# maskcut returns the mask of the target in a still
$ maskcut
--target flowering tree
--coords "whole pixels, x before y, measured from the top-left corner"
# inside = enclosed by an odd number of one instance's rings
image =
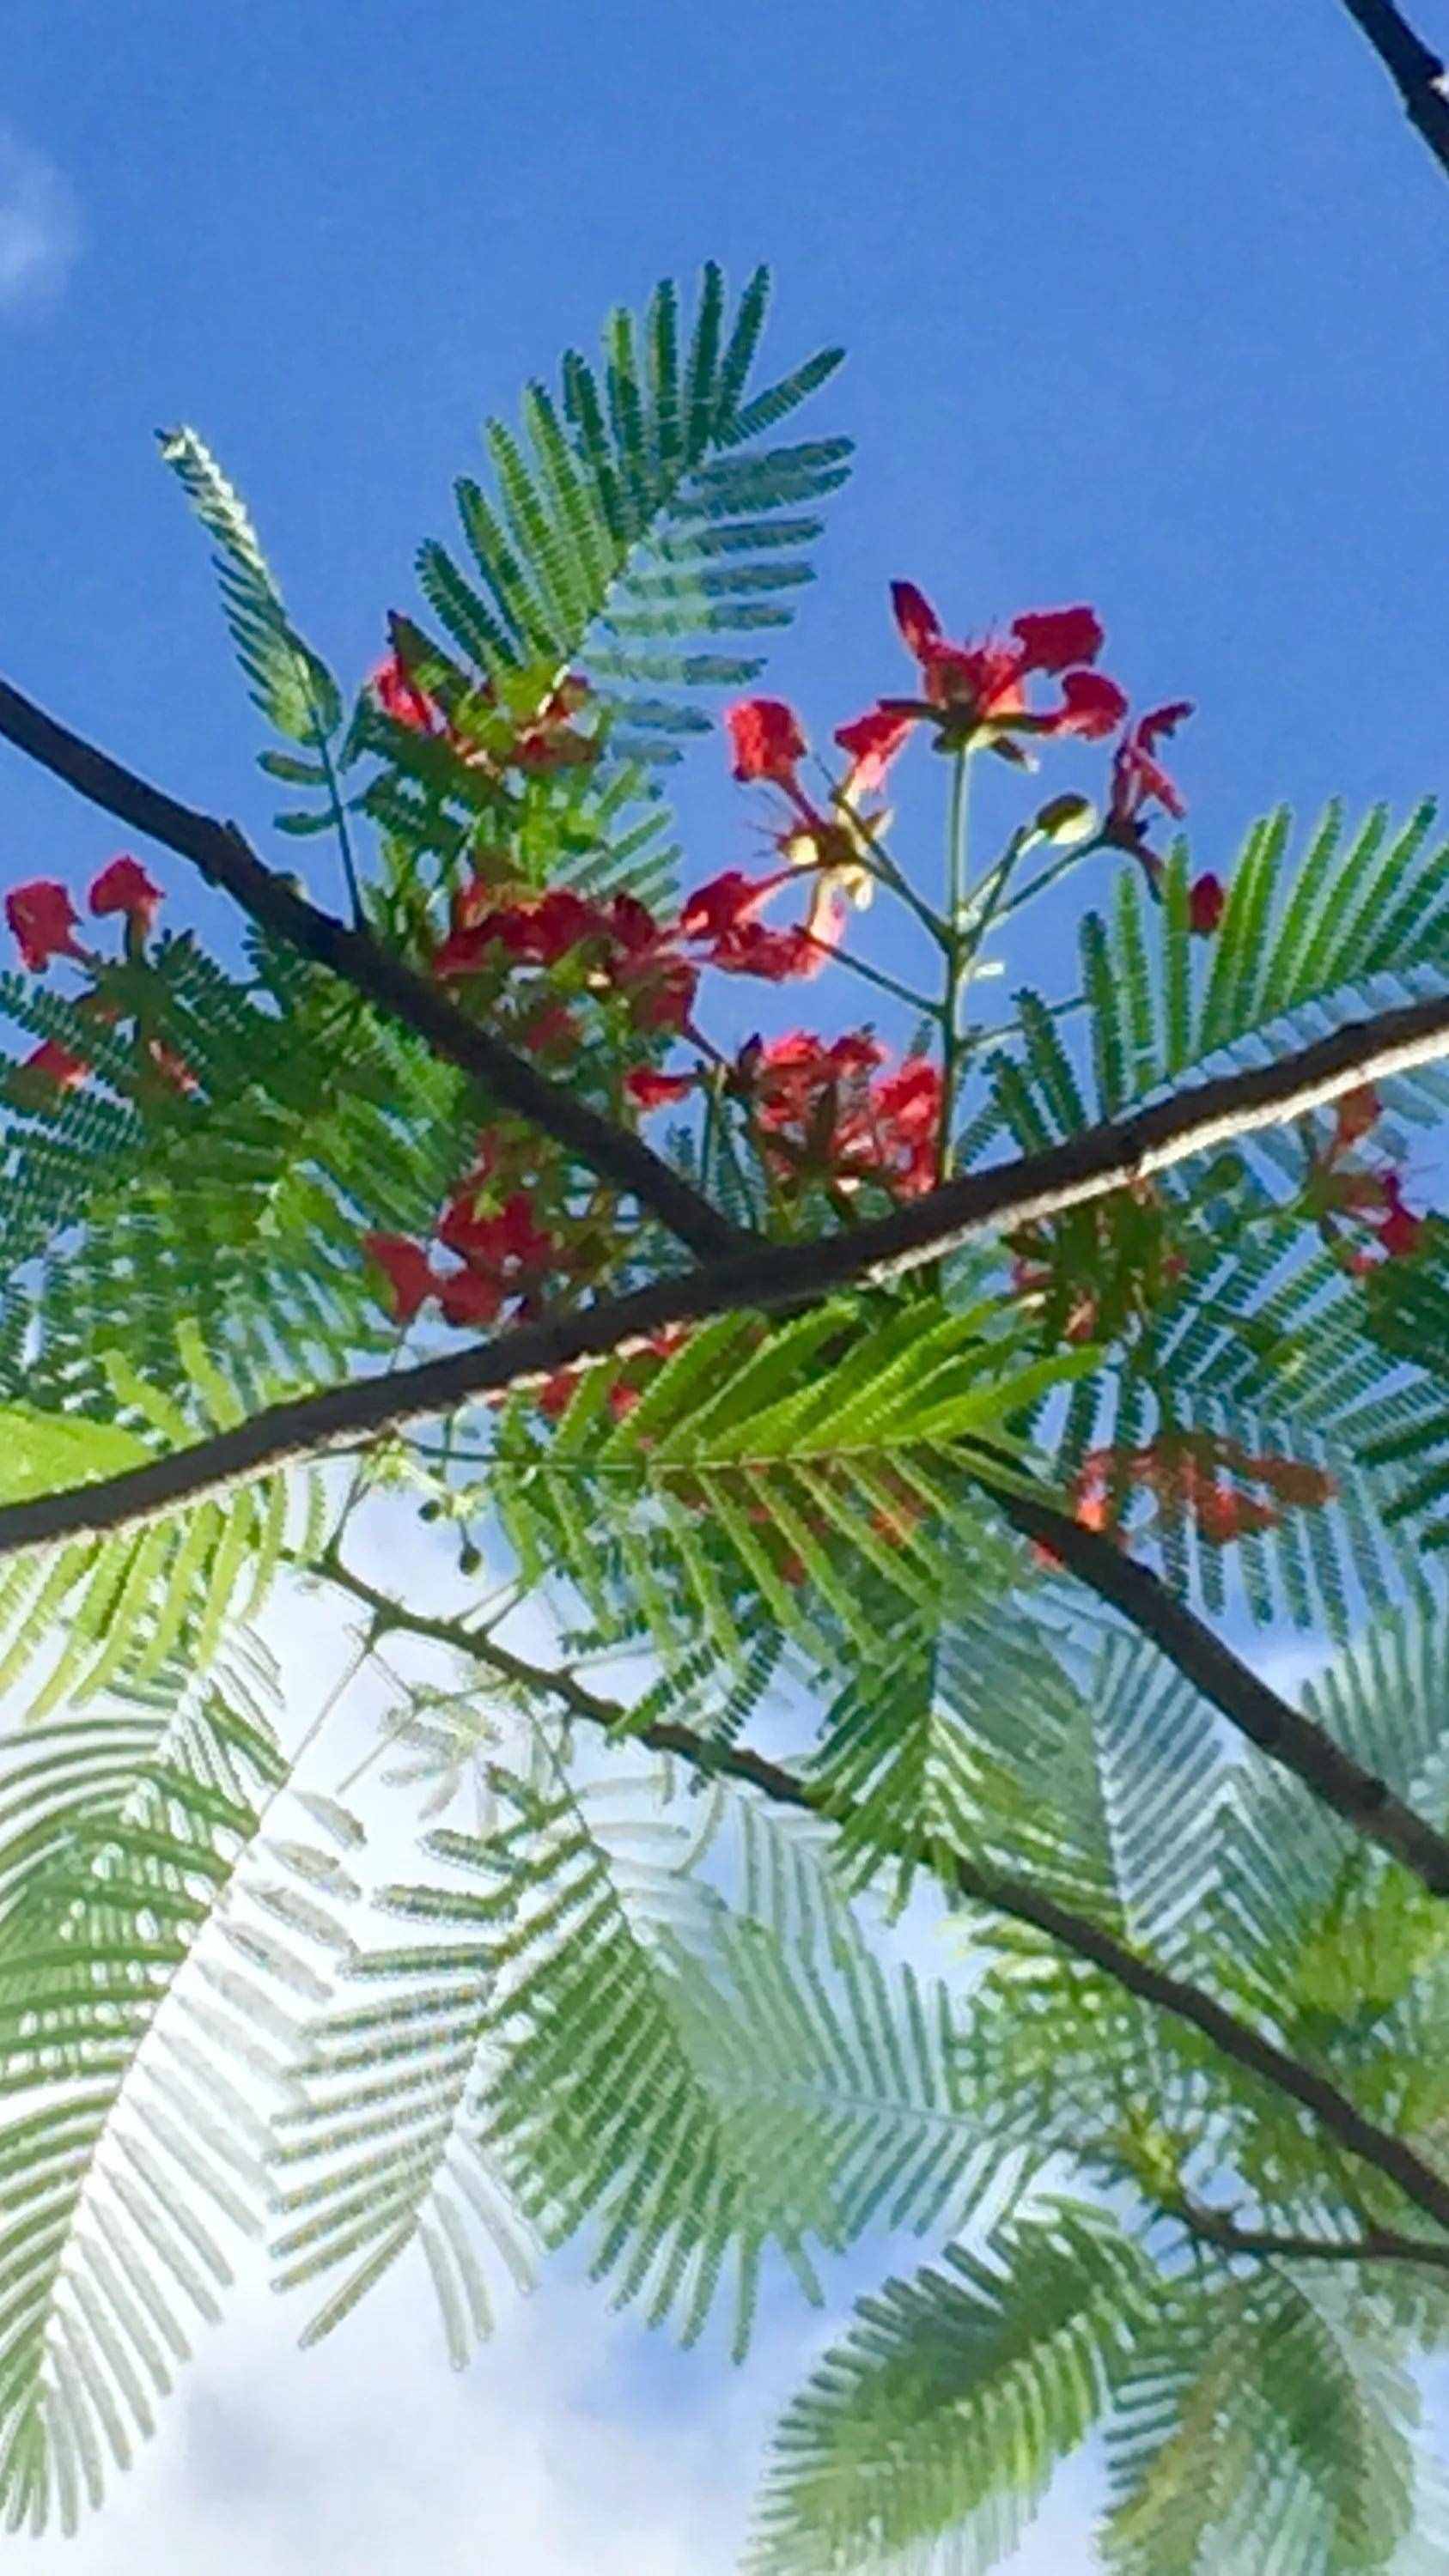
[[[617,2297],[692,2338],[720,2311],[743,2353],[762,2267],[783,2258],[818,2299],[820,2262],[884,2220],[935,2240],[941,2259],[865,2303],[782,2427],[751,2546],[758,2571],[985,2565],[1006,2550],[1064,2454],[1105,2423],[1113,2478],[1101,2563],[1130,2575],[1428,2567],[1442,2547],[1409,2368],[1449,2324],[1443,1901],[1449,1893],[1449,1639],[1423,1560],[1449,1530],[1449,1235],[1405,1179],[1409,1134],[1441,1115],[1449,1040],[1449,853],[1431,819],[1256,823],[1235,863],[1192,868],[1169,746],[1189,706],[1129,707],[1088,606],[1022,612],[1004,632],[955,641],[914,581],[895,584],[879,702],[810,738],[740,641],[785,623],[849,442],[776,439],[839,353],[752,390],[765,277],[731,311],[712,267],[688,316],[670,285],[486,434],[491,478],[457,485],[465,554],[421,548],[426,623],[402,614],[353,705],[292,621],[239,500],[192,432],[163,449],[217,547],[225,612],[287,791],[278,830],[325,842],[350,918],[0,684],[0,733],[168,859],[111,854],[11,883],[5,1013],[34,1043],[7,1071],[0,1678],[27,1715],[0,1743],[0,2477],[14,2523],[72,2522],[140,2432],[226,2273],[225,2230],[270,2227],[282,2286],[315,2285],[314,2337],[420,2247],[457,2363],[490,2326],[490,2275],[583,2232]],[[388,1728],[432,1785],[414,1882],[382,1888],[315,1724],[292,1749],[255,1623],[275,1585],[346,1604],[397,1693]],[[765,860],[681,878],[663,787],[683,740],[718,729]],[[458,1610],[425,1614],[358,1565],[358,1526],[403,1510],[457,1559]],[[1338,1649],[1301,1707],[1276,1694],[1226,1637],[1282,1619]],[[930,1982],[894,1965],[881,1926],[917,1891],[950,1915],[951,1967]],[[1039,919],[1076,923],[1074,988],[990,997]],[[885,805],[912,771],[944,781],[945,872],[923,865]],[[233,897],[249,926],[229,961],[174,924],[191,868]],[[1020,794],[1001,846],[969,855],[970,787],[988,769]],[[456,1687],[392,1672],[410,1638],[451,1659]]]

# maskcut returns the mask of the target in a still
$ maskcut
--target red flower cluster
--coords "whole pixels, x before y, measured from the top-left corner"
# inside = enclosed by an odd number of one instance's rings
[[[31,972],[44,972],[56,956],[65,956],[83,964],[92,962],[75,935],[80,923],[68,890],[60,881],[39,879],[13,887],[5,897],[5,917],[18,945],[23,966]],[[92,881],[86,901],[94,917],[122,913],[139,936],[148,934],[163,895],[140,863],[124,853],[107,864]]]
[[[739,1086],[747,1096],[765,1160],[784,1178],[823,1178],[850,1192],[869,1180],[895,1195],[914,1196],[930,1188],[936,1180],[944,1090],[939,1068],[925,1057],[910,1057],[887,1073],[888,1052],[869,1031],[851,1032],[831,1042],[799,1030],[744,1052],[736,1069]]]
[[[604,904],[563,888],[500,897],[499,887],[480,875],[452,899],[450,934],[433,953],[432,972],[446,981],[528,967],[551,971],[574,959],[580,989],[622,997],[633,1025],[638,1030],[676,1032],[686,1028],[698,981],[697,970],[680,955],[674,936],[633,896],[623,892]],[[580,1034],[568,1018],[545,1025],[553,1042],[576,1043]]]
[[[1109,1448],[1092,1451],[1085,1457],[1073,1483],[1074,1517],[1084,1526],[1112,1536],[1117,1530],[1128,1490],[1148,1491],[1155,1497],[1162,1516],[1172,1522],[1190,1518],[1200,1536],[1217,1546],[1281,1524],[1286,1510],[1323,1508],[1338,1491],[1333,1477],[1313,1464],[1271,1454],[1253,1453],[1229,1438],[1208,1434],[1170,1435],[1127,1452]],[[1265,1490],[1256,1494],[1244,1489],[1253,1484]]]
[[[489,1176],[485,1169],[464,1182],[449,1201],[436,1229],[439,1242],[460,1259],[459,1269],[436,1273],[425,1248],[406,1237],[376,1233],[363,1236],[364,1248],[388,1277],[395,1316],[403,1323],[411,1322],[425,1303],[435,1297],[447,1322],[460,1327],[493,1325],[511,1303],[525,1312],[550,1274],[568,1266],[568,1248],[536,1222],[532,1197],[526,1190],[513,1190],[494,1208],[485,1197]]]
[[[32,973],[44,973],[58,956],[94,970],[101,961],[75,937],[80,923],[67,888],[57,880],[36,879],[11,888],[5,898],[5,917],[18,946],[22,965]],[[162,892],[136,858],[120,853],[93,878],[87,894],[88,909],[97,919],[117,914],[125,918],[128,952],[140,956],[163,897]],[[80,1087],[93,1069],[89,1063],[55,1040],[47,1040],[14,1070],[30,1088],[67,1092]],[[145,1041],[144,1059],[171,1087],[190,1092],[198,1087],[189,1068],[166,1042],[151,1038]],[[92,992],[76,1006],[91,1017],[113,1022],[119,1015],[114,1006],[104,1003]]]
[[[392,650],[369,674],[368,691],[383,713],[407,730],[446,741],[463,761],[499,772],[511,766],[532,773],[591,763],[598,755],[598,745],[592,736],[577,730],[571,720],[590,703],[591,690],[580,674],[565,672],[513,731],[506,745],[490,752],[469,739],[462,727],[450,721],[443,707],[419,684],[404,653],[398,620],[391,620]],[[495,690],[485,681],[469,691],[469,703],[479,708],[494,708],[497,702]]]
[[[1371,1132],[1382,1113],[1382,1102],[1371,1086],[1362,1085],[1338,1098],[1334,1127],[1328,1142],[1310,1156],[1302,1202],[1330,1242],[1338,1240],[1334,1219],[1341,1216],[1368,1226],[1379,1248],[1377,1254],[1360,1245],[1346,1253],[1346,1266],[1355,1276],[1371,1276],[1385,1259],[1412,1257],[1421,1247],[1426,1220],[1403,1204],[1401,1175],[1394,1169],[1379,1173],[1354,1165],[1346,1159]]]

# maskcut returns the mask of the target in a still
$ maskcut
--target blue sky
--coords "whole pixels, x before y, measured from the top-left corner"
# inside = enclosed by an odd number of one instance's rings
[[[778,276],[771,351],[783,366],[822,340],[845,340],[852,362],[810,418],[859,439],[859,469],[820,555],[823,577],[774,668],[820,734],[904,673],[884,609],[891,575],[920,580],[958,633],[1024,607],[1092,599],[1109,629],[1105,663],[1140,702],[1186,694],[1200,709],[1180,748],[1198,864],[1223,869],[1247,820],[1281,796],[1311,815],[1330,793],[1404,805],[1440,781],[1449,716],[1441,427],[1449,402],[1449,225],[1443,185],[1347,19],[1299,0],[895,0],[739,0],[713,13],[659,0],[504,11],[440,0],[424,11],[364,0],[256,0],[244,11],[171,0],[58,0],[13,15],[0,108],[0,575],[9,677],[177,792],[263,829],[270,808],[197,535],[152,445],[153,428],[191,419],[245,490],[299,617],[345,677],[376,658],[387,606],[410,604],[413,545],[448,528],[450,477],[477,464],[476,424],[570,341],[591,345],[606,306],[719,256],[737,281],[763,256]],[[370,2496],[371,2570],[530,2563],[609,2576],[598,2520],[640,2515],[645,2576],[727,2569],[769,2407],[791,2387],[815,2328],[788,2320],[746,2383],[617,2327],[571,2290],[461,2385],[443,2375],[421,2288],[301,2367],[282,2359],[281,2319],[261,2295],[201,2367],[112,2524],[62,2560],[78,2576],[115,2564],[128,2529],[163,2535],[173,2563],[222,2566],[230,2515],[245,2509],[262,2576],[293,2576]],[[0,763],[0,876],[87,873],[116,846],[109,830],[9,759]],[[755,845],[712,745],[685,791],[698,875],[744,860]],[[1083,2509],[1075,2487],[1021,2568],[1065,2562]],[[1426,34],[1449,41],[1446,0],[1421,0]],[[12,2543],[18,2566],[52,2566],[56,2552]],[[666,2386],[678,2395],[661,2438],[650,2415]]]

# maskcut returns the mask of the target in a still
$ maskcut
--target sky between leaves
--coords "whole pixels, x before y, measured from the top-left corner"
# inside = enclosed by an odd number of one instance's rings
[[[771,667],[817,736],[908,676],[885,611],[890,576],[921,581],[956,634],[1027,608],[1089,598],[1108,628],[1103,663],[1141,704],[1185,694],[1200,710],[1178,746],[1197,864],[1223,870],[1248,819],[1282,795],[1310,819],[1330,793],[1403,805],[1440,780],[1449,714],[1440,428],[1449,395],[1449,200],[1367,53],[1332,0],[966,0],[949,12],[925,0],[735,0],[721,11],[563,0],[546,12],[279,0],[221,12],[178,0],[49,0],[9,24],[0,123],[0,574],[9,676],[172,789],[263,831],[270,806],[197,537],[151,443],[153,428],[191,419],[245,491],[299,617],[346,680],[377,658],[386,607],[410,604],[413,544],[447,528],[451,475],[474,465],[476,424],[571,340],[591,346],[606,305],[719,256],[737,282],[763,256],[778,275],[771,354],[783,367],[826,339],[847,341],[852,362],[811,420],[859,439],[859,468],[819,556],[824,579]],[[572,2279],[530,2307],[464,2382],[446,2374],[421,2283],[397,2284],[324,2352],[299,2361],[260,2289],[207,2348],[139,2473],[79,2545],[9,2543],[17,2568],[100,2576],[139,2534],[202,2576],[228,2563],[244,2516],[258,2576],[290,2576],[339,2543],[370,2576],[487,2566],[725,2576],[765,2430],[818,2336],[811,2318],[778,2309],[745,2376],[619,2325]],[[88,876],[117,844],[107,828],[7,757],[0,765],[0,875]],[[749,807],[706,745],[682,787],[696,874],[754,862]],[[1016,2563],[1020,2576],[1075,2560],[1089,2482],[1075,2473]],[[302,1695],[336,1659],[335,1638],[298,1647]],[[905,806],[934,865],[936,825],[920,774]],[[1046,789],[1093,783],[1093,754],[1062,755]],[[221,923],[163,861],[177,916]],[[1067,958],[1048,926],[1028,963],[1040,982]],[[1449,11],[1423,0],[1424,34],[1449,43]]]

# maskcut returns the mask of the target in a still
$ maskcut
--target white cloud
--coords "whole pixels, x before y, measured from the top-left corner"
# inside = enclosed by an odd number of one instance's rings
[[[23,140],[13,128],[0,122],[0,315],[17,313],[49,302],[60,292],[80,247],[79,206],[68,179],[45,155]]]

